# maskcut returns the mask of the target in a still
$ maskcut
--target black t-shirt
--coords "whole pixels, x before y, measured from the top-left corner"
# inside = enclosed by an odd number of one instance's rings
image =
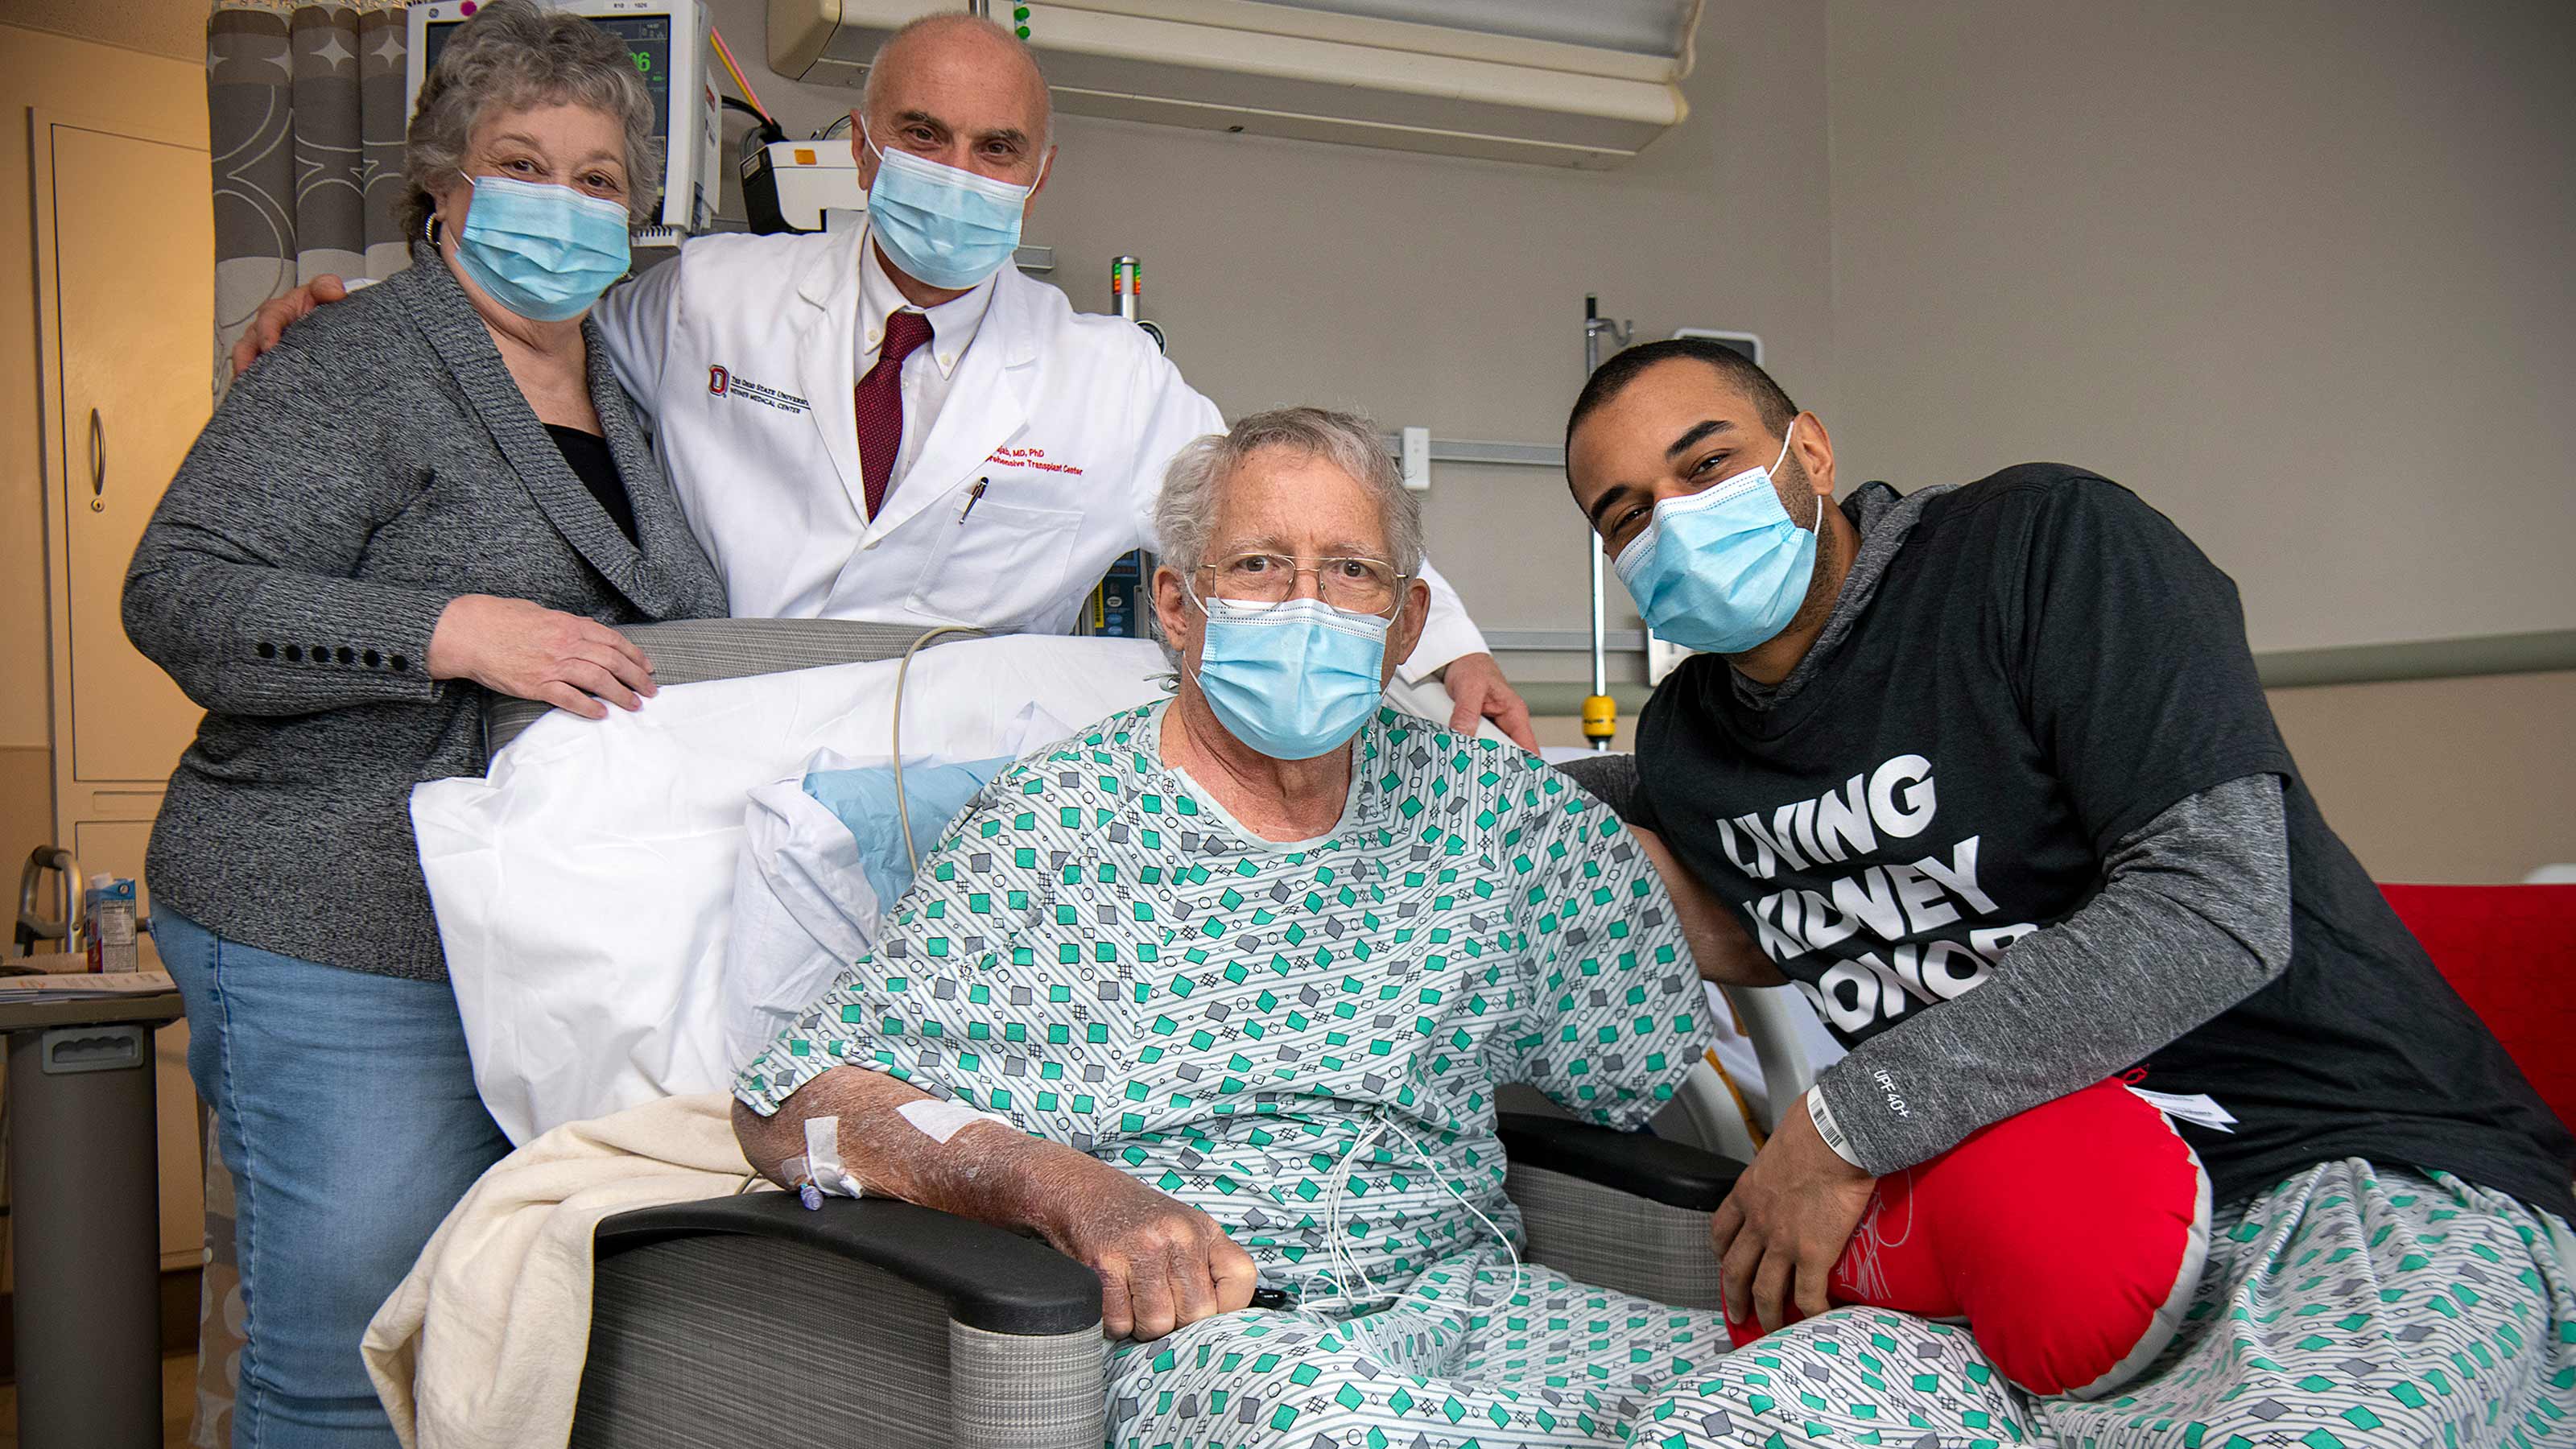
[[[1981,982],[2014,939],[2069,917],[2099,892],[2112,845],[2183,798],[2261,772],[2283,778],[2294,926],[2291,964],[2276,981],[2148,1058],[2141,1086],[2181,1095],[2206,1093],[2239,1119],[2232,1134],[2183,1125],[2224,1202],[2261,1190],[2314,1163],[2351,1156],[2441,1170],[2568,1215],[2576,1143],[2438,971],[2319,813],[2281,741],[2251,662],[2235,587],[2173,524],[2122,487],[2063,465],[2021,465],[1929,501],[1851,632],[1796,694],[1766,712],[1741,703],[1722,658],[1693,657],[1656,693],[1639,722],[1640,814],[1722,898],[1847,1045],[1903,1026]]]
[[[637,527],[630,499],[624,487],[612,452],[604,437],[567,425],[545,424],[564,460],[630,542],[637,540]]]

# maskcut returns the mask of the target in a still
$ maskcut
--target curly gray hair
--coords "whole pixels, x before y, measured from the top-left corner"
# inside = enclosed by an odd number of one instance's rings
[[[418,235],[435,208],[435,195],[456,183],[476,124],[490,111],[523,109],[546,104],[576,104],[604,112],[623,124],[629,217],[640,223],[652,214],[660,187],[662,156],[655,105],[625,46],[584,16],[542,10],[530,0],[489,0],[446,44],[422,86],[409,131],[403,171],[407,191],[401,216],[407,235]]]
[[[1379,509],[1389,562],[1407,577],[1419,576],[1424,562],[1423,524],[1419,499],[1406,489],[1377,425],[1356,414],[1310,407],[1291,407],[1253,414],[1239,420],[1224,434],[1203,436],[1182,447],[1169,465],[1153,511],[1163,564],[1188,578],[1204,563],[1217,510],[1219,486],[1247,460],[1265,449],[1285,448],[1330,464],[1363,486]]]

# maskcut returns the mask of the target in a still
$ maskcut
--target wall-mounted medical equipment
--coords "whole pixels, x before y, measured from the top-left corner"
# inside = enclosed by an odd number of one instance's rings
[[[1113,307],[1118,315],[1142,329],[1161,351],[1168,351],[1168,339],[1160,325],[1140,316],[1143,284],[1140,258],[1130,254],[1123,254],[1113,258],[1111,265],[1111,294]]]
[[[1692,651],[1678,644],[1659,638],[1648,627],[1644,634],[1648,684],[1659,685]],[[1762,362],[1762,341],[1755,333],[1716,329],[1685,327],[1674,330],[1673,338],[1697,338],[1716,342],[1736,352],[1759,366]]]
[[[1585,531],[1589,569],[1589,606],[1591,694],[1582,702],[1581,727],[1587,743],[1595,750],[1609,750],[1616,731],[1618,705],[1609,692],[1607,673],[1606,584],[1605,579],[1606,559],[1603,542],[1587,523]],[[1617,322],[1599,315],[1597,296],[1586,294],[1583,329],[1586,381],[1597,370],[1604,356],[1603,338],[1610,338],[1614,352],[1629,345],[1634,336],[1634,322]]]
[[[1153,638],[1151,582],[1158,561],[1155,555],[1145,550],[1135,550],[1114,560],[1094,590],[1076,621],[1075,631],[1078,635],[1131,638]]]
[[[856,158],[846,140],[765,141],[757,131],[746,137],[740,171],[746,216],[754,233],[811,232],[829,229],[829,213],[842,212],[854,217],[865,215],[865,194],[858,184]]]
[[[1695,338],[1720,343],[1758,365],[1762,364],[1762,340],[1756,333],[1693,327],[1677,328],[1671,335],[1674,339]]]
[[[1326,0],[1046,0],[1029,26],[1060,111],[1204,129],[1591,169],[1615,168],[1688,115],[1678,83],[1690,73],[1701,0]],[[773,70],[799,82],[858,87],[878,46],[902,23],[955,6],[954,0],[768,0],[768,56]]]
[[[625,44],[654,101],[666,157],[663,176],[658,181],[654,223],[637,227],[632,240],[642,246],[675,245],[683,236],[707,230],[716,215],[720,185],[720,104],[715,82],[722,69],[715,53],[712,25],[704,0],[541,0],[549,7],[586,16]],[[478,0],[435,0],[411,5],[407,12],[405,114],[415,111],[419,89],[449,39],[479,9]]]

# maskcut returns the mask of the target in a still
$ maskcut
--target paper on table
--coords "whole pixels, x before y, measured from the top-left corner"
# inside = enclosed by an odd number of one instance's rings
[[[163,994],[175,991],[175,983],[166,971],[140,971],[121,973],[79,973],[20,976],[0,976],[0,1002],[97,999]]]

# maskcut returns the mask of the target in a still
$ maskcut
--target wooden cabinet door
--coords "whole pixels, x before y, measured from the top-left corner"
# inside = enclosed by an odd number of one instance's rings
[[[76,799],[91,782],[164,783],[194,730],[199,713],[162,671],[127,643],[120,619],[121,584],[143,526],[210,412],[213,325],[211,187],[207,151],[38,110],[33,128],[39,296],[46,384],[49,503],[58,524],[48,532],[54,603],[55,727],[58,797],[65,823],[89,814]]]

